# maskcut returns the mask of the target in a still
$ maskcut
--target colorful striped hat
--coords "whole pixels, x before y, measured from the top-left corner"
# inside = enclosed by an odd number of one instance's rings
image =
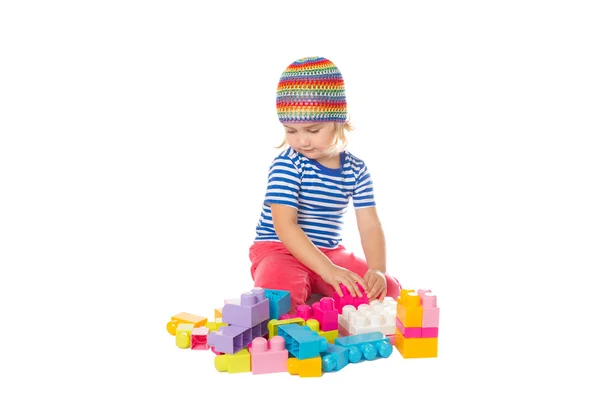
[[[296,60],[285,69],[280,78],[277,89],[276,103],[278,117],[281,123],[289,122],[293,123],[312,122],[339,122],[343,123],[347,121],[347,108],[343,78],[338,68],[328,59],[321,57],[307,57]]]

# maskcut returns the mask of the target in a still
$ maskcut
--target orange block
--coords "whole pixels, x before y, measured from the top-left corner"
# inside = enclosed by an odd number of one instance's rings
[[[404,358],[433,358],[437,357],[438,351],[438,338],[405,338],[397,328],[396,333],[395,346]]]
[[[411,289],[402,289],[397,304],[397,317],[405,327],[422,327],[423,315],[423,309],[420,302],[420,297],[418,293]]]
[[[207,323],[208,319],[204,317],[183,312],[176,315],[172,316],[170,321],[166,325],[168,331],[171,335],[175,336],[177,327],[180,323],[186,323],[194,325],[194,327],[198,327],[203,326]]]
[[[322,377],[322,360],[320,356],[306,359],[288,358],[288,372],[292,375],[298,375],[301,377]]]

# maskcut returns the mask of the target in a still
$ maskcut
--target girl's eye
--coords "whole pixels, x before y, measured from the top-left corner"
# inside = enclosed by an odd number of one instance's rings
[[[317,133],[320,131],[318,130],[313,131],[309,130],[310,133]]]
[[[288,134],[293,134],[296,132],[294,131],[287,131]]]

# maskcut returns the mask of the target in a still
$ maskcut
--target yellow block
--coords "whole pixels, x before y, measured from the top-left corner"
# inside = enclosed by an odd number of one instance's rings
[[[423,315],[423,309],[420,303],[420,298],[417,292],[411,289],[402,289],[400,295],[399,301],[397,303],[397,317],[405,327],[422,327]]]
[[[395,346],[404,358],[432,358],[437,357],[438,351],[438,338],[405,338],[397,328],[395,335],[396,335]]]
[[[179,323],[176,329],[176,345],[181,348],[185,349],[190,347],[191,335],[193,328],[194,330],[194,325],[190,323]]]
[[[222,322],[221,318],[217,318],[214,322],[208,322],[204,325],[211,331],[218,331],[218,329],[222,326],[227,326],[228,324]]]
[[[268,326],[269,338],[270,339],[273,337],[278,335],[278,327],[281,325],[296,323],[302,326],[306,323],[305,322],[302,318],[289,318],[291,319],[279,320],[273,319],[268,322]]]
[[[296,358],[288,358],[288,372],[292,375],[298,375],[301,377],[322,377],[322,360],[320,356],[312,358],[300,360]]]
[[[214,311],[214,317],[215,319],[222,318],[222,308],[215,308]]]
[[[177,326],[181,323],[190,323],[194,325],[194,327],[199,327],[205,325],[208,319],[204,317],[183,312],[171,317],[171,320],[167,324],[167,331],[172,335],[176,335]]]
[[[225,354],[217,355],[214,362],[215,368],[220,372],[236,373],[249,372],[251,371],[251,361],[250,354],[247,348],[245,348],[233,354]]]
[[[326,331],[321,331],[319,322],[315,319],[308,319],[305,324],[307,326],[312,330],[316,332],[321,336],[326,338],[327,342],[331,344],[334,344],[335,339],[337,338],[339,334],[338,330]]]

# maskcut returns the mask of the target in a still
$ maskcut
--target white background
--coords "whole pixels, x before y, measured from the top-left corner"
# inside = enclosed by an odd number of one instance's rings
[[[590,278],[600,264],[599,247],[600,16],[592,1],[315,2],[173,2],[108,0],[100,2],[4,2],[0,8],[0,279],[2,398],[205,398],[209,392],[234,396],[363,396],[387,398],[495,398],[584,394],[591,399],[598,366],[597,280]],[[408,288],[428,287],[437,293],[441,310],[439,358],[405,361],[396,351],[390,359],[353,366],[317,380],[286,375],[219,374],[213,367],[213,353],[180,350],[164,326],[180,310],[212,317],[213,308],[251,288],[248,254],[266,185],[267,170],[283,134],[275,113],[275,92],[280,73],[295,59],[315,55],[327,57],[339,67],[345,79],[350,116],[356,127],[349,149],[368,163],[374,178],[378,207],[388,242],[388,269]],[[345,246],[362,253],[351,208],[345,231]]]

